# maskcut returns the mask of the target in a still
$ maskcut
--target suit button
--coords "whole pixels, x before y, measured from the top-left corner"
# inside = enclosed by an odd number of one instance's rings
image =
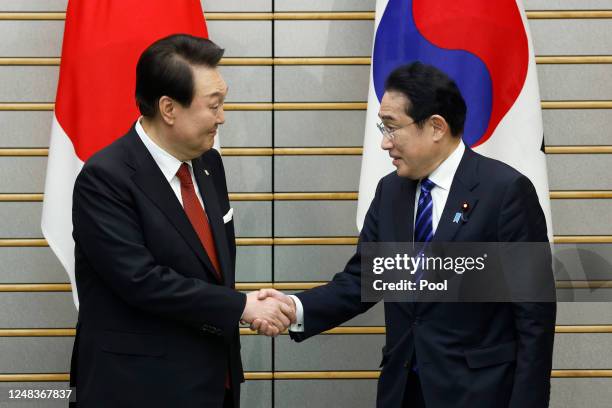
[[[410,368],[410,361],[406,361],[404,364],[404,368]]]

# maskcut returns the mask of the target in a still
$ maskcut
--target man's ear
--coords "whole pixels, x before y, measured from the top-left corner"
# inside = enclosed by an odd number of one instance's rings
[[[449,126],[445,119],[441,116],[436,114],[437,115],[432,115],[430,119],[432,126],[434,130],[434,134],[433,135],[434,141],[440,141],[445,134],[450,131]]]
[[[158,108],[162,119],[167,125],[172,126],[175,121],[175,113],[176,108],[175,101],[171,98],[167,96],[162,96],[158,102]]]

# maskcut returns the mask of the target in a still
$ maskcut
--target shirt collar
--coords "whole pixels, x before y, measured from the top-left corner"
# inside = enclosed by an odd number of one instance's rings
[[[461,139],[458,146],[428,177],[436,186],[449,191],[456,172],[465,151],[465,145]]]
[[[142,118],[142,115],[137,121],[135,125],[135,130],[149,152],[169,183],[176,175],[176,174],[183,162],[182,162],[170,154],[154,142],[146,133],[140,122]],[[191,168],[191,161],[186,162]]]

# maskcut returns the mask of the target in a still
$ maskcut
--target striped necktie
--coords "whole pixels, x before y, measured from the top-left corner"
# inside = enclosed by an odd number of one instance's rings
[[[433,203],[431,195],[431,191],[435,185],[432,181],[426,178],[421,181],[420,192],[414,226],[414,243],[423,243],[430,242],[433,237],[433,227],[432,223],[433,213]]]
[[[433,201],[430,193],[435,184],[430,180],[426,178],[421,181],[421,187],[414,227],[414,245],[415,255],[419,256],[424,253],[427,243],[431,241],[434,235],[432,222],[433,214]],[[414,277],[416,282],[420,281],[423,274],[423,270],[419,268],[416,272]]]

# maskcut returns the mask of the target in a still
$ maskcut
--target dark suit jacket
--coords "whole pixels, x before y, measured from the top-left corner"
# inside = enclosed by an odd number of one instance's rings
[[[218,282],[213,271],[213,266],[174,192],[133,128],[127,134],[89,159],[76,179],[73,201],[73,215],[76,267],[76,280],[80,302],[80,308],[72,361],[71,380],[76,383],[77,407],[222,407],[226,374],[229,366],[235,406],[239,404],[239,384],[244,381],[239,348],[239,322],[246,300],[245,295],[234,290],[235,242],[233,221],[224,224],[222,217],[230,209],[223,165],[219,153],[213,149],[192,161],[195,177],[202,196],[215,241],[224,281]]]
[[[417,358],[424,397],[428,408],[490,408],[494,407],[539,408],[548,406],[556,308],[556,303],[394,303],[385,303],[386,344],[382,351],[382,371],[378,385],[377,407],[392,408],[401,407],[413,355]],[[512,168],[498,161],[486,158],[466,148],[450,189],[449,195],[433,240],[443,242],[458,241],[479,242],[548,241],[546,223],[535,189],[528,179]],[[292,339],[300,341],[334,327],[369,309],[375,303],[362,303],[360,283],[361,263],[360,246],[366,242],[411,242],[413,234],[414,202],[417,182],[400,177],[394,172],[381,179],[364,222],[356,252],[343,271],[335,275],[330,284],[297,294],[304,307],[304,333],[291,333]],[[469,221],[465,223],[452,223],[453,216],[464,201],[470,204]]]

